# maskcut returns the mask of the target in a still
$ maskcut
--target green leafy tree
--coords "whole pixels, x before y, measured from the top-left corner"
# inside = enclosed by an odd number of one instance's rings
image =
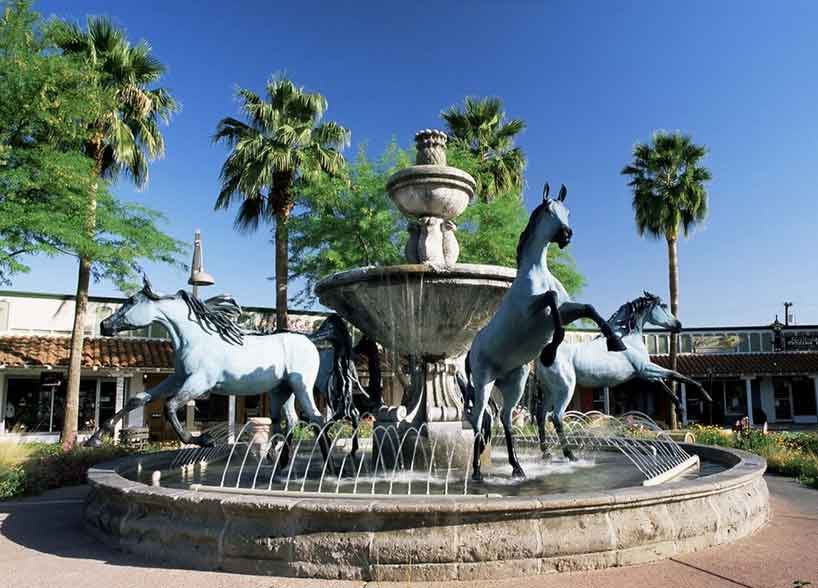
[[[623,168],[622,174],[629,177],[628,185],[633,191],[633,206],[638,234],[666,240],[668,255],[668,269],[671,312],[678,317],[679,298],[678,259],[677,245],[680,235],[687,237],[691,228],[705,220],[708,206],[708,195],[704,184],[711,179],[711,172],[700,164],[708,152],[704,146],[695,144],[689,135],[659,131],[654,134],[651,143],[637,143],[633,151],[633,161]],[[677,338],[671,337],[670,351],[672,367],[676,370]],[[677,427],[676,412],[672,408],[670,418],[672,429]]]
[[[501,100],[493,97],[478,99],[467,97],[462,108],[458,106],[452,106],[440,115],[446,124],[451,144],[456,147],[466,148],[476,159],[479,164],[472,174],[478,182],[477,195],[487,201],[501,194],[512,192],[521,195],[523,187],[523,177],[526,161],[523,151],[514,145],[515,138],[525,127],[525,123],[520,119],[507,120]]]
[[[20,1],[5,4],[0,21],[0,283],[8,284],[15,273],[30,270],[24,261],[26,256],[41,253],[53,255],[59,253],[59,243],[72,238],[76,217],[75,210],[89,195],[93,182],[90,162],[80,151],[86,136],[85,128],[100,114],[104,96],[99,92],[95,71],[80,61],[54,54],[53,48],[44,36],[40,16],[32,11],[28,2]]]
[[[238,95],[246,122],[230,117],[222,118],[217,127],[213,141],[225,143],[231,150],[221,169],[221,189],[216,201],[215,209],[226,209],[235,203],[240,204],[234,225],[240,231],[255,231],[261,223],[275,225],[276,328],[287,329],[289,261],[288,252],[288,224],[300,189],[323,174],[337,175],[343,169],[344,159],[340,151],[349,141],[350,132],[335,122],[321,122],[328,105],[322,94],[307,92],[286,78],[269,80],[264,98],[247,89],[239,89]]]
[[[98,263],[97,276],[102,276],[109,267],[106,262],[122,259],[119,254],[105,255],[105,250],[116,241],[107,238],[100,223],[100,212],[104,211],[108,220],[116,218],[113,211],[137,213],[130,220],[147,228],[155,219],[152,214],[145,216],[145,210],[120,206],[106,195],[105,208],[101,208],[105,180],[114,181],[123,173],[140,187],[148,181],[148,161],[164,155],[164,141],[160,129],[160,122],[167,123],[177,108],[176,102],[166,89],[156,86],[166,69],[151,53],[151,47],[144,41],[132,46],[123,32],[106,19],[91,17],[84,29],[73,23],[54,21],[51,26],[50,37],[65,55],[83,59],[96,73],[99,88],[109,96],[104,109],[87,127],[82,152],[92,163],[92,174],[96,181],[82,209],[84,213],[82,232],[93,247],[80,248],[75,318],[73,325],[64,426],[62,433],[62,442],[73,442],[76,435],[81,362],[90,278],[95,272],[94,263]],[[178,248],[174,241],[162,237],[150,245],[165,245],[165,251],[172,255]],[[113,275],[127,273],[117,262]],[[127,253],[149,252],[138,247]],[[126,229],[127,222],[119,228]]]
[[[355,160],[345,164],[342,172],[334,176],[324,174],[302,187],[298,194],[299,205],[290,220],[290,260],[291,278],[303,278],[304,286],[295,299],[300,302],[314,301],[313,288],[318,280],[335,272],[362,266],[399,264],[403,262],[406,237],[406,222],[387,195],[386,181],[394,172],[411,164],[410,156],[393,141],[377,161],[368,159],[363,145],[359,150]]]
[[[393,142],[377,161],[370,161],[362,147],[354,161],[346,164],[343,173],[333,178],[324,176],[298,192],[299,206],[290,221],[292,277],[304,278],[305,286],[298,296],[300,301],[314,301],[313,287],[316,282],[331,273],[368,265],[388,265],[405,262],[406,221],[393,204],[386,190],[387,180],[394,172],[411,164],[414,158],[410,152],[403,151]],[[461,245],[460,262],[514,266],[516,262],[516,247],[519,236],[528,221],[528,213],[522,200],[515,192],[509,192],[487,202],[476,199],[458,219],[458,239]],[[572,294],[582,289],[584,281],[568,251],[552,247],[549,251],[550,268]],[[449,150],[449,163],[473,174],[480,162],[468,150],[454,147]]]

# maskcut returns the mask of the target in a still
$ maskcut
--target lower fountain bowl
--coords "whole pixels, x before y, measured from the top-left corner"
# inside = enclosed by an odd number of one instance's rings
[[[392,266],[359,268],[335,274],[319,282],[314,289],[321,303],[335,310],[359,329],[388,348],[399,353],[417,356],[444,357],[456,357],[467,351],[475,335],[493,316],[502,298],[516,276],[516,269],[487,265],[459,264],[441,268],[426,264],[408,264]]]
[[[319,495],[299,492],[273,493],[225,488],[214,492],[148,486],[133,479],[133,472],[167,468],[178,452],[138,455],[91,468],[87,474],[91,490],[84,510],[85,527],[98,538],[116,547],[154,559],[197,568],[268,575],[373,581],[421,581],[495,579],[643,563],[732,542],[752,534],[769,520],[768,490],[763,478],[766,464],[762,458],[736,449],[684,444],[684,449],[702,460],[722,464],[720,473],[648,487],[634,486],[608,490],[533,496],[447,496]]]

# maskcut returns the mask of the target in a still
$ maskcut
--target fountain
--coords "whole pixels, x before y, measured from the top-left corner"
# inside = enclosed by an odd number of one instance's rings
[[[488,265],[456,264],[459,253],[454,220],[465,210],[474,194],[475,181],[469,174],[447,165],[446,150],[447,136],[440,131],[427,129],[416,133],[417,164],[397,172],[388,180],[387,189],[396,206],[409,220],[405,265],[360,268],[335,274],[319,282],[315,289],[321,303],[335,310],[359,329],[394,353],[411,357],[410,385],[403,410],[381,410],[377,415],[377,429],[397,440],[420,430],[429,445],[439,441],[454,449],[453,463],[459,468],[471,457],[473,434],[471,427],[464,419],[462,395],[456,379],[457,365],[451,360],[466,353],[475,334],[489,321],[517,273],[514,269]],[[385,454],[383,459],[391,465],[398,457],[389,449],[398,444],[389,442],[384,452],[379,442],[374,449]],[[403,447],[414,448],[410,442]]]
[[[486,465],[483,483],[469,480],[473,432],[466,422],[455,360],[468,349],[476,332],[488,322],[515,276],[515,269],[459,263],[454,221],[473,197],[474,179],[446,163],[445,134],[427,129],[417,134],[417,164],[394,175],[387,184],[391,198],[410,220],[405,265],[353,269],[328,277],[316,286],[318,298],[392,353],[410,357],[410,382],[400,406],[378,409],[374,426],[363,424],[353,431],[344,423],[301,425],[289,433],[293,446],[287,464],[281,463],[285,436],[271,433],[270,419],[254,418],[233,435],[226,424],[207,431],[214,445],[128,457],[89,469],[90,492],[84,515],[87,530],[110,545],[151,558],[199,568],[258,574],[375,581],[495,579],[643,563],[734,541],[758,530],[770,518],[763,458],[737,450],[677,443],[644,415],[565,414],[563,440],[551,429],[544,437],[545,445],[569,444],[580,460],[543,462],[540,441],[532,427],[513,432],[529,478],[515,481],[508,472],[506,448],[488,446],[481,458]],[[319,439],[330,440],[327,460],[322,459]],[[352,437],[360,438],[361,452],[351,455]]]

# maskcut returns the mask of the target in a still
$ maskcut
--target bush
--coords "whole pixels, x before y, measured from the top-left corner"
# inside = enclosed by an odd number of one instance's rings
[[[691,430],[695,436],[697,443],[732,447],[758,454],[767,460],[768,471],[793,477],[808,486],[818,489],[818,435],[804,432],[777,432],[765,434],[757,429],[735,434],[727,432],[717,427],[694,425]]]
[[[85,448],[78,445],[66,451],[60,444],[29,443],[23,444],[1,443],[0,448],[0,499],[6,499],[26,494],[35,494],[50,489],[64,486],[81,484],[85,482],[88,469],[98,463],[130,454],[133,450],[111,444],[98,448]]]

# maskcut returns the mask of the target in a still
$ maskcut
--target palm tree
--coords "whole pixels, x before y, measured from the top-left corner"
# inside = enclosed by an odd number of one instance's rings
[[[53,32],[56,44],[67,54],[77,55],[92,64],[110,101],[103,115],[90,126],[83,151],[93,162],[94,175],[102,181],[112,181],[125,173],[139,187],[148,182],[148,161],[164,155],[164,141],[159,128],[160,122],[167,122],[178,106],[168,91],[155,85],[166,69],[151,53],[151,47],[144,41],[132,46],[123,32],[106,19],[93,17],[88,19],[86,31],[73,23],[57,22]],[[63,443],[73,443],[76,438],[81,365],[89,285],[93,259],[90,253],[80,254],[67,390],[62,438]],[[89,240],[93,239],[96,223],[96,183],[85,212],[85,228]]]
[[[624,167],[621,173],[630,177],[629,185],[633,192],[633,206],[638,233],[642,236],[647,235],[657,239],[663,238],[667,241],[670,298],[671,312],[677,317],[679,296],[677,243],[680,233],[687,237],[691,228],[704,221],[707,212],[708,196],[704,183],[711,179],[711,172],[700,164],[707,152],[704,146],[694,144],[691,137],[680,133],[669,133],[660,131],[655,133],[650,144],[637,143],[633,151],[633,161]],[[671,367],[676,370],[677,338],[672,334],[670,342]],[[670,422],[673,429],[677,428],[675,410],[671,409]]]
[[[321,122],[328,103],[321,94],[307,92],[286,78],[272,79],[267,83],[265,99],[248,89],[239,89],[238,95],[246,122],[230,117],[223,118],[218,124],[213,142],[224,142],[231,150],[221,169],[221,188],[215,204],[215,209],[226,209],[236,202],[240,203],[234,226],[241,231],[255,231],[262,222],[275,225],[276,329],[286,329],[288,325],[288,219],[293,209],[299,184],[315,179],[321,172],[336,176],[342,169],[345,161],[339,150],[349,143],[350,132],[335,122]]]
[[[441,114],[453,143],[462,146],[472,153],[481,163],[478,192],[487,202],[503,192],[512,191],[521,192],[523,185],[523,174],[526,162],[525,156],[520,148],[514,146],[515,137],[525,128],[525,123],[519,119],[506,120],[506,116],[500,99],[491,97],[479,99],[467,97],[464,102],[464,107],[453,106]]]

